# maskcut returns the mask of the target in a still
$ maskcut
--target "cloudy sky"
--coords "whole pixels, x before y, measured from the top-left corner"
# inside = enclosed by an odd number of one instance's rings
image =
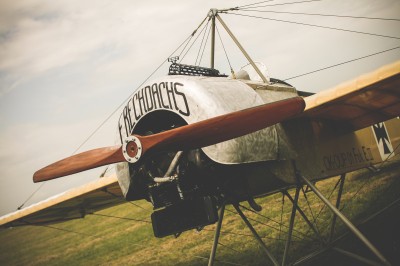
[[[258,1],[194,1],[162,0],[134,1],[68,0],[54,1],[34,0],[18,1],[0,0],[0,215],[13,211],[26,200],[41,185],[32,183],[32,174],[41,167],[72,154],[98,126],[124,102],[140,85],[193,31],[206,16],[210,8],[225,8],[245,5]],[[391,20],[362,19],[248,11],[237,12],[237,14],[257,16],[276,20],[257,19],[227,14],[221,15],[253,59],[266,65],[270,76],[285,79],[318,69],[399,46],[400,39],[326,29],[276,21],[283,20],[320,25],[388,36],[400,37],[400,22]],[[276,0],[256,5],[270,5],[256,10],[288,12],[311,13],[380,18],[400,18],[400,1],[392,0],[375,1],[363,0],[344,1],[326,0],[286,5],[279,4],[300,1],[290,0]],[[289,81],[300,90],[318,92],[386,64],[400,59],[400,48],[392,51]],[[98,169],[48,182],[25,204],[28,205],[70,188],[97,178],[104,168]],[[104,125],[79,151],[115,144],[118,111]],[[220,26],[221,36],[233,68],[238,71],[247,62]],[[230,73],[223,49],[217,39],[216,68],[225,73]],[[199,48],[201,36],[185,58],[184,63],[194,64]],[[201,65],[208,66],[210,53],[206,50]],[[168,65],[164,65],[154,76],[166,75]]]

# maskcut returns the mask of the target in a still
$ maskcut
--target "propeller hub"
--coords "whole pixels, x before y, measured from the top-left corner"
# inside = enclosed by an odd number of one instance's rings
[[[140,158],[142,154],[142,145],[140,141],[137,137],[133,136],[128,136],[124,141],[122,148],[123,155],[127,162],[130,163],[136,163]]]

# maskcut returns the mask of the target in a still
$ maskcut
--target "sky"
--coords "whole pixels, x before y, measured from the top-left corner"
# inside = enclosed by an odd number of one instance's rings
[[[194,30],[207,15],[210,8],[226,8],[247,5],[258,1],[218,1],[204,0],[198,1],[158,0],[136,1],[66,0],[54,1],[34,0],[18,1],[0,0],[0,215],[14,211],[29,198],[25,205],[29,205],[66,190],[96,179],[104,171],[104,167],[47,182],[30,198],[31,194],[41,186],[32,182],[32,176],[35,171],[55,161],[71,155],[102,122],[107,121],[77,152],[115,144],[119,107],[141,84]],[[252,18],[229,14],[220,15],[253,59],[266,65],[270,77],[285,79],[364,56],[400,46],[400,22],[391,20],[363,19],[247,11],[235,13],[274,19],[270,20]],[[392,0],[373,1],[367,0],[340,1],[326,0],[281,5],[299,0],[276,0],[254,5],[258,6],[269,5],[256,10],[400,19],[400,1]],[[400,48],[391,51],[288,81],[299,90],[318,92],[400,59]],[[220,25],[217,25],[230,62],[235,72],[248,63]],[[216,67],[220,72],[230,74],[230,68],[221,44],[217,37],[216,48]],[[277,19],[397,37],[391,38],[281,22]],[[181,62],[194,65],[202,35]],[[156,78],[167,74],[169,64],[165,64],[152,77]],[[201,61],[201,65],[208,67],[210,63],[208,46]]]

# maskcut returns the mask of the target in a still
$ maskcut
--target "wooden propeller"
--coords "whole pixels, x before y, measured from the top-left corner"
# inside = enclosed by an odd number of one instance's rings
[[[207,146],[242,136],[257,131],[298,115],[305,109],[305,103],[302,97],[298,97],[292,98],[230,113],[205,120],[185,126],[152,135],[146,136],[133,135],[128,138],[122,146],[105,147],[87,151],[64,159],[38,170],[33,177],[33,182],[39,182],[53,179],[87,170],[109,164],[126,161],[131,163],[135,163],[144,156],[148,156],[155,152],[164,151],[169,151],[188,150]]]

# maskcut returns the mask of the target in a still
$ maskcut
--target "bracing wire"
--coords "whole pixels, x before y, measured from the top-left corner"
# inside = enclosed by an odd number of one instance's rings
[[[303,194],[304,199],[305,199],[309,210],[311,214],[311,216],[313,220],[313,224],[315,227],[318,233],[320,230],[318,228],[317,220],[316,219],[313,211],[312,210],[309,200],[304,189],[304,185],[303,187],[302,185],[301,190]]]
[[[248,4],[236,7],[236,9],[241,9],[241,8],[255,5],[264,3],[269,2],[275,1],[273,0],[265,0],[267,1],[255,2],[257,3]]]
[[[260,10],[246,9],[241,11],[253,12],[266,13],[286,14],[297,15],[316,16],[329,17],[342,18],[361,19],[374,20],[393,21],[400,21],[400,19],[396,18],[389,18],[371,17],[359,16],[341,15],[329,14],[311,13],[291,12],[280,11],[268,10]]]
[[[213,259],[216,261],[214,262],[219,262],[223,264],[233,265],[238,266],[245,266],[242,264],[240,264],[232,262],[226,261],[219,259],[215,259],[217,258]],[[209,260],[209,258],[207,257],[196,255],[195,255],[192,257],[201,259],[205,260]]]
[[[115,114],[132,96],[134,94],[136,90],[133,91],[125,100],[114,109],[98,127],[96,127],[94,131],[75,149],[71,155],[72,156],[96,134]],[[175,54],[175,52],[179,50],[183,45],[194,36],[197,31],[202,25],[207,18],[208,17],[207,15],[194,32],[185,39],[167,58],[163,60],[161,64],[136,88],[139,88],[151,78],[163,65],[167,62],[168,58]],[[22,209],[25,204],[48,182],[44,182],[31,194],[30,194],[28,198],[17,208],[18,210]]]
[[[197,62],[198,60],[203,47],[203,43],[204,43],[204,47],[206,46],[208,38],[207,38],[206,42],[204,42],[205,36],[206,36],[208,31],[208,27],[210,21],[209,19],[205,27],[207,28],[204,32],[204,35],[203,35],[199,50],[198,51],[195,63],[196,66],[197,64]],[[200,66],[200,63],[199,64]]]
[[[268,217],[254,211],[244,206],[239,204],[240,207],[253,213],[261,217],[274,222],[280,225],[280,223]],[[257,220],[250,217],[247,217],[247,219],[270,228],[274,230],[279,231],[279,228],[277,228],[268,224],[262,222]],[[312,237],[305,235],[301,232],[294,229],[293,230],[293,231],[298,233],[304,237],[307,237],[311,239],[311,240],[315,240]],[[301,240],[302,238],[298,236],[293,234],[293,236]],[[227,211],[236,214],[236,213],[227,209],[225,210]],[[289,232],[282,230],[283,233],[287,234]],[[288,228],[289,227],[283,224],[282,225]]]
[[[273,222],[281,227],[282,226],[289,228],[288,226],[273,219],[267,216],[261,214],[247,207],[240,204],[239,205],[240,207],[257,215],[268,220]],[[275,230],[280,230],[284,233],[287,233],[287,231],[284,231],[280,229],[274,228],[276,227],[268,226],[271,228]],[[299,233],[302,234],[302,233],[293,229],[294,231]]]
[[[203,32],[207,27],[205,25],[200,32],[196,37],[187,50],[182,57],[179,62],[181,63],[191,49],[196,42]],[[208,23],[207,24],[208,26]]]
[[[278,6],[287,5],[296,4],[312,2],[318,2],[323,0],[307,0],[305,1],[301,1],[285,3],[273,4],[259,6],[245,7],[243,9],[243,5],[242,7],[235,8],[241,10],[242,10],[250,8],[256,8],[265,7]]]
[[[228,235],[243,236],[248,237],[254,237],[253,235],[249,234],[240,233],[236,232],[226,231],[221,230],[220,233],[220,234],[225,235],[223,234]],[[283,239],[273,238],[275,237],[263,236],[259,236],[263,239],[266,239],[280,241],[284,241]],[[214,232],[215,231],[210,229],[204,228],[203,231],[212,232]],[[237,214],[232,211],[230,212],[235,214]],[[296,239],[295,241],[297,241]]]
[[[225,54],[227,60],[230,67],[231,73],[234,74],[232,66],[230,61],[226,50],[223,42],[218,28],[217,25],[215,25],[217,32],[220,41]]]
[[[282,228],[283,218],[284,207],[285,201],[285,193],[282,193],[282,201],[281,208],[280,217],[279,232],[278,238],[281,239]]]
[[[202,61],[206,46],[208,42],[208,40],[211,34],[211,27],[212,27],[210,24],[210,28],[209,26],[207,37],[204,45],[203,48],[200,59],[198,65],[201,65],[201,61]]]
[[[329,200],[330,200],[332,196],[339,184],[341,179],[339,178],[336,184],[332,190],[331,191],[328,197],[326,198]],[[325,208],[326,206],[326,204],[323,204],[323,205],[315,217],[315,223],[317,220],[318,222],[318,219],[321,214]],[[309,228],[306,233],[306,235],[308,234],[311,229]],[[315,227],[317,225],[314,223]]]
[[[25,204],[41,189],[44,185],[46,182],[44,182],[35,190],[34,191],[34,192],[29,195],[29,197],[16,209],[18,210],[22,209]]]
[[[42,227],[49,228],[60,231],[64,232],[71,233],[84,236],[87,237],[99,238],[99,236],[93,235],[88,234],[71,230],[61,228],[48,225],[43,224],[39,224],[27,223],[32,226],[37,226]]]
[[[139,205],[134,203],[131,201],[126,201],[125,198],[119,196],[107,190],[101,190],[104,192],[109,194],[117,199],[121,200],[122,201],[127,202],[136,207],[140,208],[144,210],[148,210],[147,209]]]
[[[218,244],[225,248],[226,248],[240,254],[241,252],[227,245],[226,245],[219,241]]]
[[[304,76],[318,72],[335,67],[346,64],[352,62],[356,61],[370,57],[380,54],[385,53],[390,51],[395,50],[400,48],[400,46],[399,46],[378,52],[364,56],[353,59],[336,64],[326,67],[322,68],[312,71],[298,75],[294,76],[284,79],[284,81],[286,81]]]
[[[325,26],[313,24],[305,23],[294,21],[283,20],[257,16],[251,15],[240,14],[236,13],[226,12],[226,14],[234,15],[239,16],[253,18],[265,20],[275,21],[279,22],[295,24],[305,26],[315,27],[320,28],[334,30],[339,31],[348,32],[366,35],[381,37],[386,38],[396,39],[400,40],[400,37],[385,35],[372,33],[359,31],[352,30],[340,28]]]
[[[126,220],[139,222],[148,223],[146,224],[152,223],[151,221],[139,219],[126,217],[122,217],[110,215],[101,214],[97,213],[90,213],[90,215],[105,217],[118,219],[122,220]]]
[[[360,187],[353,195],[349,200],[347,205],[344,205],[341,209],[341,210],[345,209],[345,207],[349,205],[350,202],[354,200],[354,199],[362,189],[364,189],[365,186],[371,182],[371,179],[367,178],[363,184]],[[398,144],[394,150],[393,148],[393,150],[385,160],[378,166],[379,168],[383,166],[390,158],[393,153],[400,147],[400,144]]]
[[[190,38],[188,38],[186,43],[184,47],[178,56],[179,57],[181,57],[182,54],[185,50],[187,46],[190,42],[193,37],[197,32],[198,30],[207,18],[208,17],[205,17],[198,27],[194,30],[190,36]],[[173,51],[172,55],[174,53]]]

